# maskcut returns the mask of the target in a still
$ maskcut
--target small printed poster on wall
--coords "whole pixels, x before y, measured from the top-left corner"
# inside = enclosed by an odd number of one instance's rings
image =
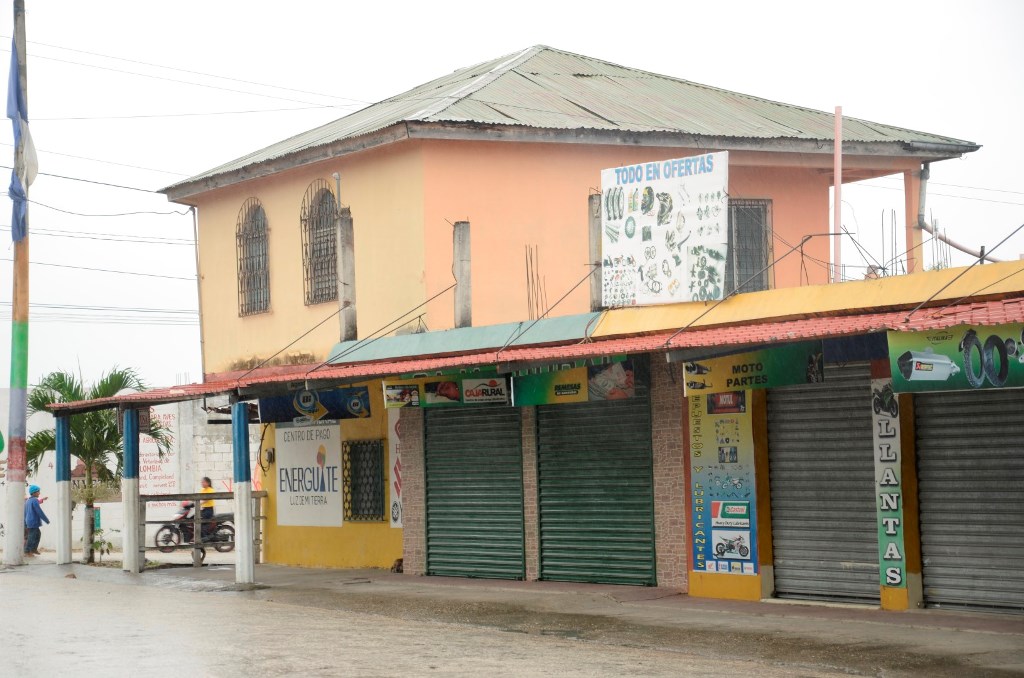
[[[690,361],[684,364],[684,390],[687,395],[730,392],[740,389],[763,389],[824,381],[823,346],[821,340],[786,344],[782,344],[754,351],[714,358]]]
[[[576,364],[553,366],[547,371],[516,376],[513,381],[513,401],[516,406],[524,406],[628,399],[634,397],[636,391],[634,362],[630,359],[616,359],[596,365]]]
[[[602,304],[607,307],[614,307],[722,299],[725,291],[725,269],[728,250],[728,152],[720,152],[607,169],[601,172],[602,202]]]
[[[1024,324],[1017,323],[994,326],[961,326],[944,329],[915,332],[891,331],[887,334],[893,390],[897,392],[922,392],[1016,388],[1024,387]]]
[[[756,504],[753,439],[751,417],[746,404],[749,391],[735,391],[726,393],[694,395],[687,397],[690,426],[690,445],[688,462],[690,466],[693,560],[695,571],[749,575],[758,574],[756,538]]]
[[[343,524],[343,490],[341,466],[341,433],[339,425],[319,425],[301,426],[278,424],[275,432],[276,455],[276,488],[277,524],[284,526],[308,526],[337,527]]]

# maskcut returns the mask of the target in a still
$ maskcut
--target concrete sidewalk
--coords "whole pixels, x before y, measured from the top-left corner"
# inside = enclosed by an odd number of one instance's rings
[[[319,570],[268,565],[257,566],[258,589],[237,591],[233,583],[233,566],[213,564],[198,570],[186,567],[158,570],[139,575],[79,565],[45,567],[41,564],[24,569],[26,574],[61,578],[73,572],[76,577],[132,586],[155,586],[190,591],[202,591],[317,609],[358,612],[408,620],[440,621],[517,633],[554,636],[601,644],[684,652],[725,660],[752,659],[805,667],[811,676],[817,671],[848,671],[856,675],[1024,675],[1024,616],[925,610],[906,612],[888,612],[861,606],[771,602],[755,603],[690,598],[667,589],[544,582],[518,582],[406,576],[378,570]]]

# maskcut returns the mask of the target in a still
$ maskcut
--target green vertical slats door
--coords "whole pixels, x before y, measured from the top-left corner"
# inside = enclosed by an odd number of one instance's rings
[[[523,579],[525,575],[521,430],[520,411],[515,408],[494,407],[473,409],[462,408],[427,410],[425,452],[427,573],[434,575],[509,579]]]
[[[636,398],[621,401],[538,407],[538,493],[540,532],[540,573],[542,579],[636,585],[656,585],[653,507],[653,477],[649,398],[639,393]]]
[[[1024,613],[1024,427],[1024,390],[1009,389],[966,392],[919,394],[915,397],[916,432],[924,601],[929,606],[975,608]]]

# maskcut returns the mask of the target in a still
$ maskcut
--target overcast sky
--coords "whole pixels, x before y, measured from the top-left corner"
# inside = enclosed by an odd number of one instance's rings
[[[217,1],[87,3],[52,0],[28,3],[30,117],[42,172],[153,190],[459,68],[539,44],[754,95],[830,111],[840,103],[847,115],[980,142],[985,148],[967,157],[933,165],[929,211],[950,236],[973,246],[994,244],[1024,221],[1024,182],[1021,178],[1024,42],[1024,2],[863,2],[838,5],[818,2],[517,3],[513,5],[386,3]],[[53,369],[80,369],[88,380],[114,364],[137,367],[152,386],[200,378],[191,217],[160,195],[40,176],[31,191],[32,320],[30,382]],[[900,180],[888,178],[845,187],[843,220],[877,259],[882,259],[881,217],[894,208],[902,235],[903,199]],[[0,381],[8,383],[11,254],[8,230],[0,260]],[[1024,234],[1005,244],[996,255],[1016,259],[1024,250]],[[60,268],[42,263],[144,273],[149,277]],[[11,34],[10,5],[6,3],[0,26],[5,47]],[[12,152],[10,126],[3,124],[0,155]],[[844,264],[866,264],[852,247],[845,247]],[[0,222],[9,230],[9,205]],[[954,265],[970,261],[953,253]]]

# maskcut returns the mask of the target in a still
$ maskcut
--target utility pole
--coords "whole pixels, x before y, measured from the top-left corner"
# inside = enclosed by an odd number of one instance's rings
[[[19,239],[19,224],[12,220],[13,258],[9,432],[4,560],[4,565],[21,565],[23,561],[25,524],[24,515],[26,468],[26,435],[29,313],[29,249],[27,204],[28,184],[26,157],[27,128],[21,122],[27,118],[27,87],[25,5],[24,0],[14,0],[14,35],[11,58],[16,60],[18,83],[9,83],[9,94],[16,86],[20,90],[18,118],[12,122],[17,129],[14,163],[14,172],[22,185],[24,196],[11,195],[17,213],[19,198],[23,198],[22,206],[25,211],[23,222],[24,230]],[[11,77],[16,73],[12,67]]]

